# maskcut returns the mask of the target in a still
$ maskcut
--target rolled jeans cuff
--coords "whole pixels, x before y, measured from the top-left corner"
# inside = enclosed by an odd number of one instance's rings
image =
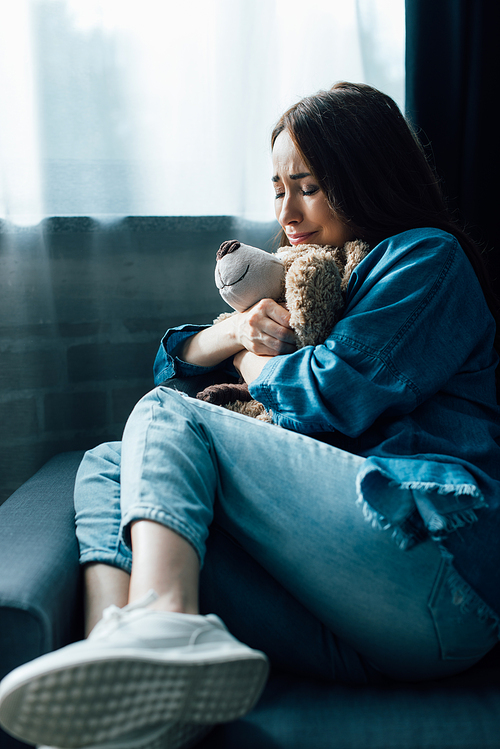
[[[95,549],[89,548],[80,554],[80,565],[93,564],[100,563],[109,565],[120,569],[129,574],[131,574],[132,566],[132,557],[119,551],[115,553],[102,549]]]

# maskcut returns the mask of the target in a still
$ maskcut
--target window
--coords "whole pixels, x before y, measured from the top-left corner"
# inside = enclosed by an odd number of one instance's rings
[[[20,0],[4,4],[0,16],[0,94],[3,105],[0,114],[0,216],[24,224],[48,215],[233,215],[264,222],[274,218],[270,172],[269,136],[277,116],[298,99],[342,79],[368,82],[382,89],[403,105],[404,77],[404,0],[256,0],[63,0]]]

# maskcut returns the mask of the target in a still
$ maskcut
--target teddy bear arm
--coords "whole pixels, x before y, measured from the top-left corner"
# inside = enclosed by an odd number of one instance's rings
[[[196,398],[217,405],[225,405],[235,400],[246,402],[252,400],[246,383],[218,383],[210,386],[197,393]]]

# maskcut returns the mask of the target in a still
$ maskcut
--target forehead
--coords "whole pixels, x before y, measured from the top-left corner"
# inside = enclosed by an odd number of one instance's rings
[[[289,174],[295,174],[309,171],[302,155],[295,145],[292,139],[287,131],[282,131],[276,139],[272,152],[273,172],[275,176],[283,177]]]

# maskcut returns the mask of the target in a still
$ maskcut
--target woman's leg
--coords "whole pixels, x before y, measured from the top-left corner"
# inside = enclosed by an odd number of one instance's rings
[[[160,597],[150,606],[188,613],[198,613],[198,594],[199,560],[192,547],[182,537],[157,523],[142,521],[133,524],[134,556],[139,561],[132,576],[132,554],[121,542],[119,533],[121,519],[120,486],[121,442],[103,444],[86,453],[78,472],[75,487],[76,526],[81,562],[84,567],[86,635],[102,617],[103,610],[112,604],[120,607],[144,597],[152,587]]]
[[[144,597],[152,587],[160,596],[150,607],[189,613],[198,613],[198,594],[199,560],[192,547],[179,535],[157,523],[144,521],[134,523],[132,529],[135,558],[139,560],[132,576],[132,554],[121,542],[119,533],[121,517],[120,498],[120,478],[121,442],[103,444],[87,452],[78,471],[75,488],[76,527],[84,573],[85,633],[89,634],[102,616],[104,610],[111,605],[120,607]]]
[[[375,674],[350,646],[342,642],[245,552],[241,546],[216,524],[212,524],[205,563],[201,576],[200,601],[203,613],[216,613],[229,622],[229,629],[242,641],[267,653],[274,665],[300,673],[352,683],[365,683]],[[127,570],[131,564],[131,553],[121,544],[116,519],[120,514],[120,481],[121,443],[100,445],[87,453],[81,466],[75,492],[75,502],[78,520],[77,531],[82,556],[89,571],[94,568],[102,572],[104,578],[107,570],[122,572],[108,564],[117,564]],[[137,591],[136,598],[146,593],[150,587],[159,587],[159,582],[146,576],[143,587]],[[149,524],[147,520],[132,525],[132,537],[136,528]],[[96,516],[100,517],[101,527],[97,534],[95,520]],[[167,528],[153,522],[152,527],[169,532]],[[155,574],[165,567],[156,563],[153,568]],[[117,604],[116,600],[110,599],[108,590],[108,602]],[[175,533],[175,538],[184,543],[183,539]],[[134,570],[143,566],[134,564]],[[191,545],[187,544],[189,550],[193,553]]]
[[[87,637],[100,620],[105,609],[112,605],[122,608],[128,603],[129,595],[130,574],[121,569],[104,563],[90,563],[84,566],[84,601],[85,633]]]
[[[86,637],[102,617],[103,611],[111,605],[122,607],[128,603],[132,556],[130,550],[121,542],[119,533],[121,520],[120,497],[120,466],[121,442],[112,442],[100,445],[96,448],[87,452],[78,470],[75,485],[75,508],[76,532],[80,550],[80,559],[84,572],[84,601],[85,631]]]
[[[127,427],[123,477],[125,482],[124,508],[131,519],[148,518],[164,523],[192,545],[201,559],[216,492],[215,519],[246,553],[249,567],[253,559],[278,587],[256,577],[251,592],[247,592],[247,578],[233,576],[234,561],[220,559],[202,572],[202,599],[213,602],[212,609],[223,616],[236,636],[270,654],[273,661],[302,669],[304,658],[296,648],[297,664],[290,649],[281,657],[272,622],[301,620],[290,601],[296,602],[326,629],[317,633],[326,643],[324,651],[304,645],[327,669],[332,678],[364,680],[358,658],[400,678],[419,678],[462,670],[488,650],[496,641],[485,625],[450,603],[440,555],[431,542],[406,552],[398,550],[387,533],[373,530],[355,505],[355,475],[363,460],[313,440],[159,389],[149,394],[137,407]],[[120,541],[120,443],[99,446],[85,457],[76,495],[78,530],[83,561],[101,561],[131,569],[131,551]],[[455,647],[452,657],[442,659],[444,631],[470,643],[470,647]],[[252,632],[268,634],[250,642],[247,628],[239,626],[238,614],[251,599],[252,605],[242,618],[252,622]],[[270,622],[258,621],[255,611],[273,610]],[[139,595],[154,581],[146,573]],[[135,558],[134,572],[146,569],[140,560]],[[351,676],[343,667],[347,659],[354,666]],[[440,627],[439,616],[449,618],[449,623]],[[95,533],[100,521],[108,531]],[[270,595],[257,593],[259,585]],[[212,544],[211,561],[217,550]],[[312,632],[304,621],[304,631]],[[340,642],[344,651],[336,653]],[[331,660],[337,654],[337,667]]]
[[[416,679],[441,676],[462,670],[493,646],[483,625],[461,627],[462,613],[455,607],[453,629],[467,641],[471,636],[480,639],[473,655],[463,648],[464,657],[441,658],[441,647],[429,601],[437,580],[443,577],[441,556],[432,541],[402,553],[391,540],[390,532],[374,532],[356,505],[355,479],[363,459],[314,440],[227,411],[159,387],[140,401],[128,422],[124,433],[122,464],[122,529],[126,543],[130,540],[130,525],[139,520],[153,520],[175,531],[192,545],[203,564],[208,530],[214,516],[218,524],[287,591],[331,631],[380,670],[396,678]]]
[[[215,523],[211,527],[206,556],[200,579],[200,612],[205,613],[214,611],[221,617],[233,635],[253,648],[264,651],[274,669],[298,675],[358,686],[388,681],[361,655],[329,629],[247,553],[234,539]]]
[[[133,602],[141,599],[153,588],[159,597],[150,605],[152,609],[191,614],[198,614],[199,559],[192,546],[175,532],[154,521],[145,520],[132,523],[131,535],[134,560],[131,579],[129,601]]]
[[[342,642],[244,551],[242,547],[215,523],[211,525],[205,564],[201,576],[200,600],[203,613],[216,613],[229,622],[229,630],[244,642],[267,653],[274,665],[299,673],[353,683],[366,683],[375,674],[352,647]],[[117,563],[126,570],[131,563],[131,554],[121,543],[116,518],[120,513],[120,443],[100,445],[86,454],[79,473],[75,494],[78,523],[77,530],[82,557],[89,571],[95,569],[105,575],[108,570],[120,573],[121,569],[108,566]],[[146,593],[150,587],[158,588],[161,582],[145,575],[143,586],[134,599]],[[168,533],[169,529],[148,521],[140,521],[132,525],[132,537],[136,528],[150,524],[155,528]],[[165,565],[155,564],[152,570],[156,576]],[[102,526],[97,534],[95,520],[98,515]],[[186,543],[178,534],[173,537],[182,543]],[[134,564],[134,571],[143,566]],[[188,550],[193,554],[191,545],[187,544]],[[146,541],[146,551],[151,545]]]

